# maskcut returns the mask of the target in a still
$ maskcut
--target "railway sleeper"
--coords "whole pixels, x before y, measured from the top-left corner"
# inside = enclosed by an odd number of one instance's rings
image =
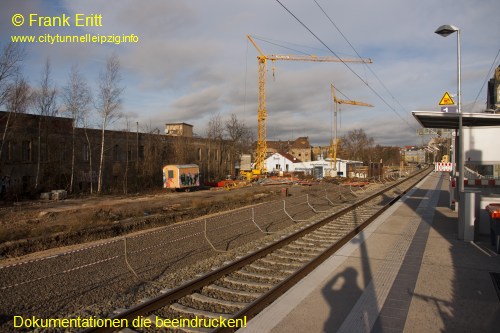
[[[223,313],[215,313],[190,307],[179,303],[174,303],[168,306],[171,311],[159,312],[159,317],[166,318],[175,318],[182,317],[191,319],[198,318],[214,319],[222,317],[227,318],[231,316]]]
[[[316,229],[313,233],[314,235],[326,237],[331,237],[332,235],[332,230],[327,230],[322,227],[318,229]]]
[[[230,289],[234,289],[243,291],[254,292],[266,292],[274,286],[272,284],[252,281],[244,281],[236,278],[232,276],[227,276],[217,281],[216,280],[216,284],[224,287]]]
[[[293,257],[304,258],[309,260],[317,256],[321,251],[315,248],[307,247],[309,248],[304,248],[303,246],[297,245],[291,246],[289,245],[279,250],[279,254],[280,253],[286,254]]]
[[[279,267],[277,267],[267,264],[264,263],[259,260],[258,260],[247,266],[254,270],[259,271],[274,271],[278,270],[284,274],[289,275],[293,274],[296,270],[295,269],[291,269]]]
[[[339,224],[335,223],[337,224],[332,224],[326,225],[319,229],[317,229],[327,233],[344,233],[348,232],[352,229],[345,224]]]
[[[301,257],[312,258],[316,256],[316,255],[320,253],[321,252],[316,249],[312,248],[306,248],[299,246],[295,245],[293,246],[289,245],[279,250],[281,253],[285,253],[291,255]]]
[[[294,244],[303,246],[304,247],[311,247],[313,248],[324,247],[325,242],[316,240],[309,238],[306,234],[306,236],[293,242]]]
[[[302,265],[309,262],[310,260],[311,259],[305,258],[301,258],[296,255],[298,254],[292,255],[288,255],[284,253],[277,253],[278,251],[277,252],[270,254],[271,258],[274,258],[283,262],[290,262],[301,263]]]
[[[303,265],[303,264],[299,262],[286,262],[278,261],[265,257],[267,258],[263,258],[259,259],[259,262],[264,265],[269,265],[278,269],[283,269],[296,270],[304,266]]]
[[[272,267],[266,266],[268,267],[264,267],[260,265],[253,263],[249,265],[248,265],[241,269],[247,272],[259,274],[274,275],[274,276],[283,277],[290,275],[292,273],[284,272],[282,270]]]
[[[329,234],[331,235],[323,235],[317,234],[313,232],[314,233],[309,234],[308,237],[308,238],[319,242],[323,242],[330,243],[335,241],[338,240],[338,236],[337,238],[336,235]]]
[[[277,272],[276,271],[270,272],[268,272],[272,274],[265,274],[254,272],[249,271],[244,268],[241,269],[231,274],[239,279],[251,281],[255,281],[260,282],[275,284],[281,281],[284,278],[276,276]]]
[[[326,235],[321,234],[320,237],[322,237],[325,239],[327,239],[335,241],[344,236],[347,232],[348,231],[338,230],[331,230],[330,232],[326,233]]]
[[[296,240],[290,243],[291,244],[300,245],[298,246],[305,247],[315,247],[317,245],[316,242],[309,241],[305,241],[304,238],[304,237],[301,238]]]
[[[229,315],[237,312],[247,306],[247,303],[230,301],[197,293],[195,293],[182,298],[178,302],[183,305],[191,308],[205,311],[210,312],[216,314],[224,314]]]
[[[212,297],[216,297],[228,301],[235,301],[249,303],[253,301],[263,294],[259,292],[251,292],[233,289],[223,287],[215,284],[212,284],[207,286],[202,289],[202,294]]]

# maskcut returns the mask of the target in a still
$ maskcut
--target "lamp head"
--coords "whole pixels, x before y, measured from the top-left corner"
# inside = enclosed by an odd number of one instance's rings
[[[446,37],[451,34],[459,30],[460,29],[452,25],[442,25],[434,32],[444,37]]]

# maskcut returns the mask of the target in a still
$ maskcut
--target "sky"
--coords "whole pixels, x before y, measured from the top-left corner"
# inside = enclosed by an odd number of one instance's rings
[[[108,57],[115,53],[120,60],[123,91],[121,112],[125,116],[112,126],[117,129],[125,128],[126,120],[145,131],[157,128],[163,132],[166,123],[183,122],[194,125],[194,132],[205,137],[207,122],[217,114],[225,121],[233,114],[257,135],[258,82],[257,51],[245,36],[251,35],[265,54],[302,55],[307,54],[346,58],[371,58],[372,64],[357,63],[277,61],[267,65],[266,82],[267,140],[292,140],[300,136],[308,136],[312,145],[327,145],[333,134],[333,106],[330,89],[331,82],[344,94],[337,97],[373,104],[373,108],[343,105],[340,109],[337,132],[340,137],[353,129],[361,129],[379,145],[421,145],[431,138],[417,136],[415,132],[420,126],[410,113],[414,110],[440,110],[439,102],[446,91],[454,95],[457,89],[457,33],[444,38],[433,32],[442,24],[452,24],[460,29],[462,76],[462,99],[464,112],[479,112],[485,109],[486,93],[485,82],[492,77],[490,69],[500,63],[496,57],[500,49],[500,2],[496,0],[378,0],[329,1],[323,0],[217,0],[213,1],[129,0],[0,0],[0,46],[12,41],[12,36],[32,35],[37,37],[63,35],[135,36],[136,43],[23,43],[27,55],[23,65],[23,73],[34,87],[38,85],[46,58],[51,62],[53,82],[59,90],[66,84],[71,66],[77,65],[96,95],[99,73],[103,71]],[[66,17],[68,26],[46,26],[52,19],[37,19],[41,17]],[[17,14],[22,14],[24,21],[21,25]]]

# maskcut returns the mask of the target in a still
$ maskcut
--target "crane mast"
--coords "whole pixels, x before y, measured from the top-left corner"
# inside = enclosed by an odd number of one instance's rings
[[[335,88],[333,84],[331,84],[331,92],[334,103],[334,137],[331,141],[330,152],[330,164],[331,176],[336,176],[337,170],[337,164],[336,160],[337,156],[337,148],[338,144],[337,135],[337,117],[338,109],[341,104],[345,104],[359,106],[373,107],[373,105],[367,103],[350,100],[343,100],[337,98],[335,92]],[[332,159],[333,161],[333,169],[332,166]]]
[[[255,163],[252,172],[253,175],[259,175],[266,172],[264,164],[267,150],[266,131],[266,120],[267,116],[265,87],[266,77],[266,64],[267,60],[276,61],[298,61],[321,62],[349,62],[372,63],[371,59],[356,58],[348,59],[343,59],[336,57],[308,55],[266,55],[249,34],[247,37],[259,53],[257,57],[258,63],[258,128],[257,149]]]

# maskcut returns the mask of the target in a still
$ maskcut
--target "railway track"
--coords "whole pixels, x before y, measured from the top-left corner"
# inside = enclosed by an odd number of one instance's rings
[[[171,319],[183,319],[185,324],[193,326],[210,323],[214,326],[225,326],[229,323],[240,325],[261,311],[277,298],[344,245],[429,173],[430,169],[425,169],[409,177],[394,183],[316,222],[298,221],[298,228],[295,232],[268,243],[260,248],[245,255],[237,257],[212,271],[171,290],[162,290],[159,295],[127,309],[117,310],[113,319],[122,320],[132,323],[140,317],[143,321],[140,325],[130,326],[129,332],[145,332],[156,331],[160,327],[167,332],[166,325],[180,325]],[[229,332],[235,329],[230,327],[219,327],[211,329],[188,327],[176,327],[171,331],[190,332]],[[100,328],[86,329],[81,332],[112,332],[113,328]]]

